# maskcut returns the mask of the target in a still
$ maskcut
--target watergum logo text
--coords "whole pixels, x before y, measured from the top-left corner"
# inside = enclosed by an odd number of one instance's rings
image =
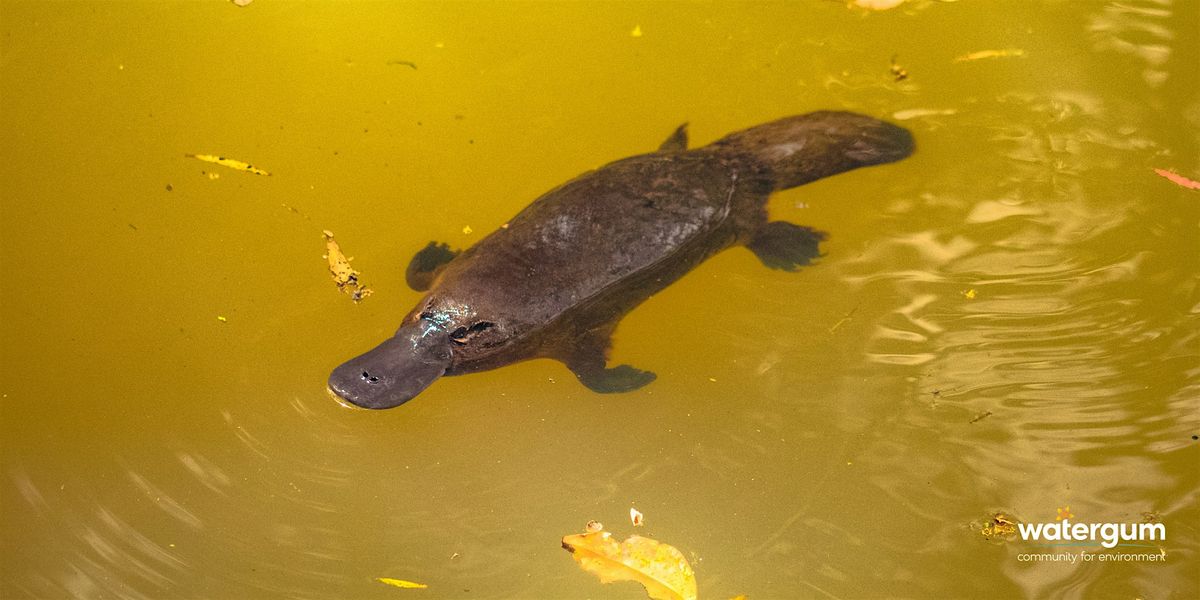
[[[1087,542],[1079,545],[1090,545],[1099,540],[1102,547],[1111,549],[1117,546],[1120,542],[1153,541],[1165,540],[1166,536],[1165,524],[1159,523],[1093,523],[1089,524],[1079,523],[1072,524],[1068,518],[1056,523],[1039,523],[1033,524],[1019,523],[1017,527],[1022,539],[1028,541],[1040,541]]]

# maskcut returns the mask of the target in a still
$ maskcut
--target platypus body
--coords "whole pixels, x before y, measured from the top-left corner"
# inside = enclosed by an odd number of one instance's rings
[[[491,369],[535,357],[562,361],[586,387],[600,393],[632,391],[653,381],[655,374],[626,365],[608,367],[606,357],[614,330],[623,315],[713,255],[736,244],[748,247],[768,267],[791,271],[817,257],[822,232],[783,221],[768,221],[766,205],[770,193],[856,168],[900,160],[913,152],[913,140],[908,130],[867,116],[845,112],[819,112],[785,118],[729,135],[707,146],[688,151],[686,125],[678,128],[656,152],[623,159],[582,175],[541,196],[502,227],[459,254],[433,241],[413,258],[406,275],[411,288],[428,293],[406,317],[394,335],[366,353],[337,367],[328,380],[331,391],[356,406],[374,409],[391,408],[409,401],[439,377]]]

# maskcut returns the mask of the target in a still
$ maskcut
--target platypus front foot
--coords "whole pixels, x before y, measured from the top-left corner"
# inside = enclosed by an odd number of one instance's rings
[[[769,268],[793,272],[798,267],[807,265],[820,255],[818,244],[826,238],[824,233],[810,228],[783,221],[774,221],[764,225],[746,245]]]
[[[655,373],[638,369],[624,364],[612,368],[584,371],[574,371],[580,382],[591,390],[600,393],[621,393],[635,390],[648,384],[656,379]]]

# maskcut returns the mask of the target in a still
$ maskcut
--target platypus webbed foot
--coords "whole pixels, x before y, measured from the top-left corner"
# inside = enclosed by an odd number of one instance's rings
[[[657,378],[655,373],[638,369],[624,364],[612,368],[584,371],[574,371],[580,382],[591,390],[600,393],[621,393],[635,390],[649,384]]]
[[[764,225],[746,245],[768,268],[794,271],[797,267],[807,265],[815,258],[820,257],[819,242],[825,239],[826,235],[822,232],[806,227],[783,221],[774,221]]]
[[[451,250],[448,244],[431,241],[428,245],[417,253],[411,260],[406,271],[406,281],[412,290],[421,292],[429,290],[436,277],[452,259],[462,252]]]
[[[606,369],[608,349],[611,345],[611,335],[617,324],[615,320],[610,323],[580,334],[572,339],[566,340],[562,347],[550,355],[562,361],[576,376],[582,384],[594,392],[603,393],[621,393],[635,390],[655,381],[656,375],[652,372],[641,370],[625,364]]]

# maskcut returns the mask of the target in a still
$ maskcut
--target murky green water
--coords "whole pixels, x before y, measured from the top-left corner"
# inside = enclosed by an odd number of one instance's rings
[[[1154,174],[1157,167],[1200,178],[1200,2],[916,2],[874,14],[833,2],[754,4],[487,4],[301,3],[260,0],[242,9],[230,3],[0,3],[0,258],[2,598],[645,598],[635,583],[604,586],[577,568],[558,540],[596,518],[624,538],[631,505],[647,515],[641,533],[678,546],[696,567],[701,598],[1039,597],[1192,599],[1200,593],[1200,329],[1200,195]],[[630,395],[600,396],[584,390],[560,364],[544,360],[438,382],[416,400],[390,412],[347,411],[323,389],[329,369],[388,335],[418,298],[402,281],[408,258],[432,238],[469,246],[546,190],[588,168],[654,148],[677,124],[689,120],[694,144],[785,115],[839,108],[891,119],[913,130],[919,152],[901,163],[853,172],[776,195],[771,214],[831,232],[821,263],[793,274],[767,270],[742,248],[721,254],[633,312],[618,329],[614,359],[658,372],[656,383]],[[1024,523],[1050,523],[1067,506],[1077,523],[1163,523],[1168,539],[1106,549],[985,539],[979,528],[998,511]],[[376,294],[357,306],[335,290],[323,259],[322,229],[332,230]],[[1157,562],[1033,563],[1031,552],[1158,554]],[[225,154],[273,172],[265,178],[184,157],[184,153]],[[425,591],[386,587],[375,576],[426,582]]]

